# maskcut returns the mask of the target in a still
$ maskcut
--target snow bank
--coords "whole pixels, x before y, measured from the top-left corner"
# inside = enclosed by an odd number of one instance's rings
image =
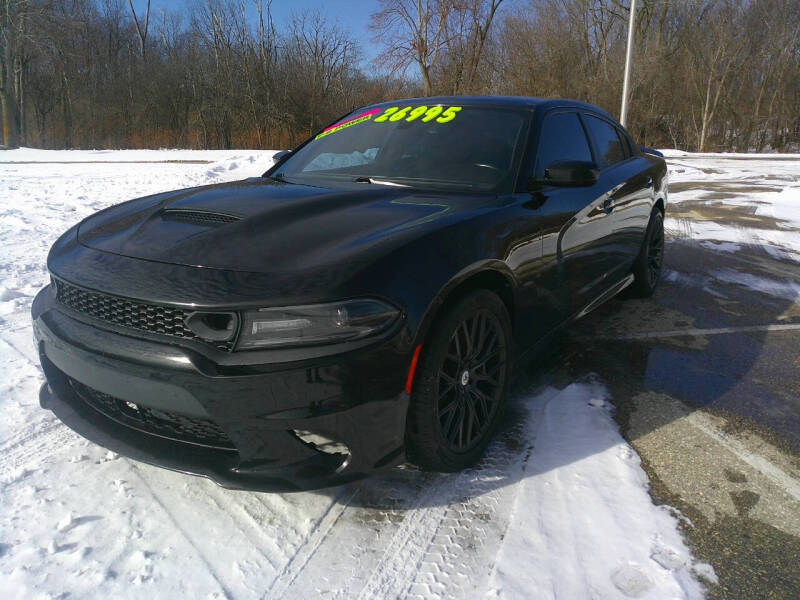
[[[179,161],[193,161],[214,162],[227,160],[246,155],[256,155],[265,158],[277,151],[219,150],[185,150],[177,149],[155,150],[146,149],[136,150],[46,150],[31,148],[18,148],[11,150],[0,150],[0,163],[38,162],[42,163],[55,162],[69,163],[92,162],[128,162],[133,163]]]
[[[800,159],[800,153],[707,153],[689,152],[676,149],[660,149],[665,158],[685,157],[692,158],[708,158],[731,159],[757,159],[770,160],[779,159]]]

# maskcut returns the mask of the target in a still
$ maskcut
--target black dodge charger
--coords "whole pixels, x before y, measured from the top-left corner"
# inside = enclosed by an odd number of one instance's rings
[[[165,193],[125,202],[89,217],[59,237],[47,259],[52,282],[37,295],[32,310],[35,339],[46,379],[39,402],[81,435],[120,454],[179,471],[205,476],[226,487],[265,490],[307,489],[343,483],[408,460],[424,469],[453,471],[479,460],[501,416],[513,361],[546,343],[552,333],[627,288],[638,297],[653,294],[661,269],[668,170],[658,152],[637,148],[626,131],[600,108],[572,101],[498,97],[440,97],[389,102],[352,111],[290,152],[282,152],[262,177]]]

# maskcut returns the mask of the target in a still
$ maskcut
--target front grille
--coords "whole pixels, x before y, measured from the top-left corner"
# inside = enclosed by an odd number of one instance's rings
[[[69,377],[70,384],[78,396],[87,404],[99,412],[119,423],[143,432],[187,443],[229,450],[236,450],[230,439],[218,425],[212,421],[130,403],[94,389]]]
[[[62,304],[75,311],[92,318],[129,328],[152,333],[199,341],[213,345],[222,350],[230,351],[233,346],[233,340],[218,342],[209,342],[198,337],[184,322],[189,311],[159,305],[136,302],[123,298],[85,290],[54,278],[55,292],[56,299]]]
[[[205,211],[182,209],[166,209],[162,211],[162,219],[171,220],[200,225],[213,226],[217,226],[235,222],[240,220],[240,217],[221,213]]]

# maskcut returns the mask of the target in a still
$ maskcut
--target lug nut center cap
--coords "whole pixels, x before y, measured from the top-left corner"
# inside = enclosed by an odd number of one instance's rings
[[[469,382],[470,377],[469,372],[468,370],[464,370],[462,374],[461,375],[460,381],[462,386],[466,386]]]

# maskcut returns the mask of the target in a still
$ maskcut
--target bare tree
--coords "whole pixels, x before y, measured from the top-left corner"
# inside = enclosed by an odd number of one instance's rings
[[[18,144],[19,128],[18,99],[14,89],[18,71],[19,53],[24,24],[24,4],[18,0],[0,0],[0,110],[2,110],[2,126],[3,144],[12,148]]]
[[[699,22],[700,31],[690,38],[687,48],[691,57],[690,82],[699,100],[699,119],[697,149],[700,153],[705,150],[710,126],[715,116],[725,90],[744,45],[742,36],[737,35],[733,12],[736,8],[727,2],[721,9],[710,11],[705,14],[708,23]]]
[[[35,143],[45,147],[289,147],[353,107],[421,93],[487,93],[574,97],[616,112],[624,57],[629,0],[384,0],[370,24],[384,50],[381,61],[395,71],[372,72],[361,65],[358,44],[352,35],[319,13],[298,14],[282,23],[273,22],[270,0],[204,0],[190,4],[190,11],[133,12],[131,0],[0,0],[0,103],[3,144]],[[632,80],[629,130],[643,145],[726,150],[800,150],[800,0],[637,0],[636,64]]]
[[[144,58],[145,52],[146,41],[148,33],[150,12],[150,0],[147,0],[147,3],[143,23],[140,23],[135,11],[132,0],[128,0],[130,10],[136,30],[138,35],[140,51],[141,56]]]
[[[286,59],[297,79],[286,88],[301,113],[301,121],[307,124],[305,131],[309,136],[321,125],[320,112],[336,108],[330,106],[332,97],[341,97],[346,94],[345,85],[349,78],[349,72],[357,59],[359,50],[356,42],[337,26],[328,22],[320,12],[305,12],[292,17],[286,48]]]
[[[379,0],[381,9],[371,16],[370,28],[375,34],[373,39],[384,44],[385,49],[380,58],[381,62],[396,71],[405,69],[412,64],[417,64],[423,83],[423,95],[428,96],[432,94],[431,71],[435,66],[441,50],[444,45],[444,29],[451,3],[446,0]]]
[[[446,52],[446,56],[440,62],[440,79],[448,84],[441,86],[454,94],[478,92],[479,86],[478,81],[482,73],[485,74],[482,63],[484,51],[495,16],[503,0],[449,0],[449,7],[445,21],[443,38]]]

